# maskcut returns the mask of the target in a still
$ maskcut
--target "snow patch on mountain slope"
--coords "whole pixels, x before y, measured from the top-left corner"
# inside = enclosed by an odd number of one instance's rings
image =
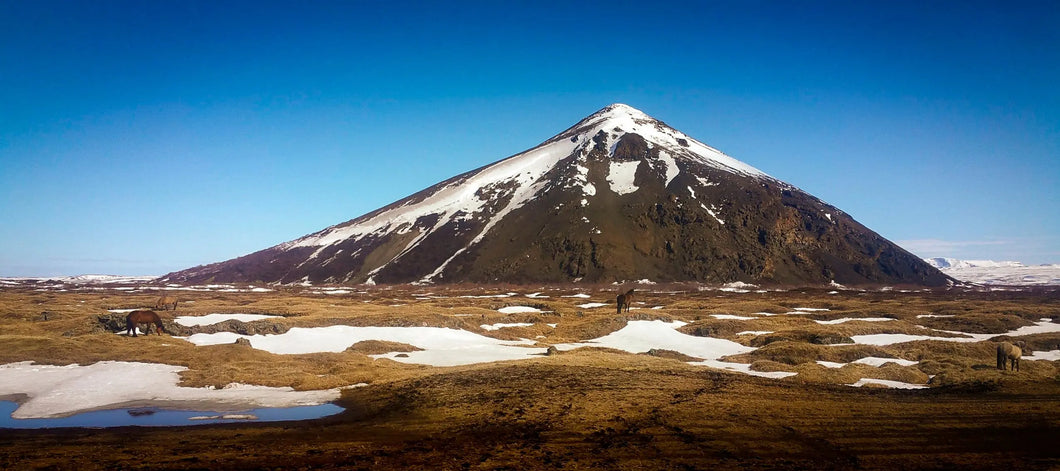
[[[640,161],[624,162],[617,162],[611,161],[609,168],[609,173],[607,177],[608,182],[612,191],[620,195],[631,193],[639,189],[634,183],[637,168],[639,167]]]
[[[665,163],[666,167],[664,187],[668,187],[670,183],[680,172],[680,170],[675,159],[666,152],[660,149],[659,154],[659,159]]]

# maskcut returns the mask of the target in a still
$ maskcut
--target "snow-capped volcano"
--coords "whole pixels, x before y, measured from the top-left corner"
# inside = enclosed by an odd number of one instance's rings
[[[943,284],[949,279],[919,259],[868,230],[837,209],[795,188],[696,140],[627,105],[613,103],[534,148],[445,181],[366,215],[240,258],[170,274],[163,279],[186,281],[230,281],[364,283],[499,281],[512,282],[611,281],[628,280],[807,283],[811,282]]]

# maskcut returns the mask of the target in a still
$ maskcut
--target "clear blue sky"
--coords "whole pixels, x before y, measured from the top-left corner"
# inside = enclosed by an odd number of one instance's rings
[[[236,257],[351,219],[444,179],[530,148],[613,101],[629,104],[714,147],[836,205],[873,230],[920,255],[1060,264],[1060,2],[739,1],[647,3],[611,0],[603,2],[342,2],[46,1],[0,0],[0,277],[93,273],[156,274]]]

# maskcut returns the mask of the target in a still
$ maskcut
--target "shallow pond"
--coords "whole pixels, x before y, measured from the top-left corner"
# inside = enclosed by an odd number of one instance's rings
[[[69,417],[53,418],[15,419],[10,416],[18,406],[14,401],[0,401],[0,428],[31,429],[65,427],[79,427],[94,428],[128,426],[175,426],[220,423],[251,422],[266,422],[313,419],[333,415],[343,411],[342,407],[330,403],[318,405],[281,408],[258,408],[235,412],[229,411],[224,412],[197,410],[173,410],[156,407],[142,407],[93,411],[81,413]]]

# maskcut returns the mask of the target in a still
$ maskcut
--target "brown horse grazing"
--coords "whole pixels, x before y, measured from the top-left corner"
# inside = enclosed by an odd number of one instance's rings
[[[997,368],[1001,370],[1005,370],[1006,361],[1010,363],[1009,368],[1014,371],[1019,371],[1020,363],[1020,358],[1023,352],[1026,348],[1026,343],[1023,341],[1017,341],[1015,345],[1005,342],[1000,343],[997,348]]]
[[[156,332],[159,336],[165,331],[161,320],[158,314],[153,311],[147,310],[136,310],[128,314],[126,323],[127,327],[127,333],[135,337],[137,336],[136,330],[138,325],[143,324],[147,326],[145,329],[145,335],[149,335],[150,324],[153,324],[157,327]]]
[[[634,296],[634,289],[629,289],[626,293],[618,295],[616,300],[617,308],[617,313],[621,313],[625,307],[626,312],[628,312],[631,304],[632,304]]]
[[[161,310],[176,310],[178,300],[174,297],[170,296],[161,296],[156,302],[154,308]]]

